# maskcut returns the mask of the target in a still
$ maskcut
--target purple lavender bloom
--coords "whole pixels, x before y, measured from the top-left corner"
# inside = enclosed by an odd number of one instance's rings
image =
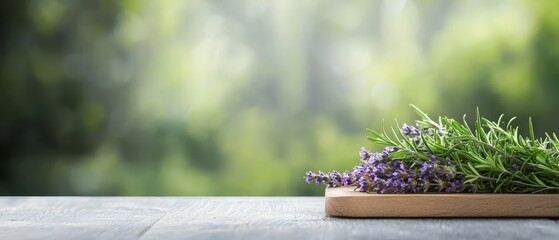
[[[431,161],[437,161],[437,157],[435,155],[431,154],[430,157]]]
[[[378,176],[379,175],[383,174],[386,170],[386,168],[385,164],[381,163],[378,163],[377,165],[372,168],[372,172],[373,174]]]
[[[380,153],[372,153],[370,155],[368,163],[373,164],[385,162],[388,158],[388,156]]]
[[[432,167],[429,163],[430,162],[424,162],[422,165],[421,171],[421,175],[429,175],[430,171]]]
[[[365,178],[360,178],[357,182],[357,186],[355,190],[357,190],[361,192],[369,192],[370,186],[371,188],[371,183],[369,179]]]
[[[394,179],[390,179],[390,178],[386,180],[385,179],[384,183],[387,187],[392,186],[394,181],[392,180]]]
[[[369,153],[364,147],[362,147],[359,153],[360,157],[361,157],[361,161],[365,162],[369,159],[370,155],[370,151]]]
[[[341,176],[339,172],[338,174],[338,172],[334,170],[333,172],[329,173],[331,179],[336,181],[341,182]]]
[[[436,168],[436,173],[440,175],[446,174],[446,168],[445,170],[444,166],[438,165]]]
[[[315,182],[317,185],[321,183],[327,183],[329,180],[328,175],[327,175],[323,172],[322,171],[318,171],[318,173],[316,177]]]
[[[407,185],[405,181],[400,180],[398,181],[399,185],[398,186],[401,190],[401,191],[405,189]]]
[[[385,147],[382,152],[384,155],[389,156],[390,154],[399,150],[398,148],[390,146],[386,147]]]
[[[312,172],[308,172],[305,177],[307,183],[315,182],[317,184],[323,183],[331,187],[336,187],[352,185],[355,186],[355,191],[365,192],[390,193],[422,192],[437,191],[453,192],[476,191],[475,186],[464,184],[464,176],[456,171],[455,167],[451,164],[440,164],[437,157],[433,155],[430,156],[431,160],[423,162],[420,166],[412,165],[405,165],[409,163],[399,160],[389,158],[389,154],[399,149],[387,146],[382,152],[373,153],[369,152],[362,148],[360,152],[361,161],[366,163],[355,166],[353,171],[346,171],[342,174],[336,171],[325,173],[319,170],[317,174]],[[412,132],[417,129],[410,127]]]
[[[356,178],[360,178],[364,173],[365,175],[365,166],[363,165],[359,165],[355,167],[354,168],[354,169],[352,173]]]
[[[338,187],[342,185],[342,177],[338,172],[334,170],[333,172],[329,173],[330,179],[331,180],[328,185],[330,187]]]
[[[448,179],[455,179],[457,176],[458,175],[454,172],[449,172],[447,173],[446,173],[444,177],[446,177]]]
[[[464,190],[464,186],[462,181],[458,180],[454,181],[450,184],[451,188],[450,186],[450,191],[448,192],[460,192]]]
[[[376,182],[377,186],[377,193],[386,193],[387,189],[386,191],[386,187],[385,184],[383,180],[380,180]]]
[[[313,172],[309,171],[309,173],[308,171],[306,175],[305,179],[306,177],[306,182],[309,183],[310,183],[314,180],[316,176]]]
[[[400,171],[396,171],[393,173],[392,174],[393,177],[401,179],[404,179],[409,177],[409,173],[407,171],[403,171],[399,170]]]
[[[343,174],[341,182],[343,186],[347,186],[353,184],[354,182],[354,176],[352,172],[345,171]]]
[[[407,171],[407,169],[405,165],[406,164],[400,163],[399,168],[404,171]]]
[[[411,137],[419,136],[420,134],[420,132],[416,127],[410,126],[405,123],[404,123],[401,129],[400,130],[402,134],[406,136]]]
[[[423,192],[424,190],[424,181],[420,180],[422,181],[417,181],[412,184],[413,188],[412,187],[412,192],[416,193]]]

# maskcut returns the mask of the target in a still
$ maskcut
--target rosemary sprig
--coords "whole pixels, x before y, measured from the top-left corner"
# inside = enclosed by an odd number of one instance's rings
[[[440,117],[436,120],[431,119],[428,115],[412,104],[411,106],[421,119],[417,121],[415,127],[406,125],[399,131],[392,129],[392,134],[388,134],[384,129],[380,132],[368,129],[371,136],[367,138],[372,142],[387,147],[394,147],[399,150],[390,154],[390,159],[421,164],[434,158],[440,162],[453,164],[458,172],[464,175],[466,183],[475,185],[478,191],[488,191],[498,193],[524,193],[559,192],[559,140],[556,134],[547,134],[542,138],[535,137],[532,121],[529,118],[529,137],[524,137],[517,132],[519,128],[512,125],[514,118],[510,119],[506,124],[502,121],[503,115],[495,122],[481,117],[478,109],[473,129],[467,124],[465,114],[462,122],[446,117]]]

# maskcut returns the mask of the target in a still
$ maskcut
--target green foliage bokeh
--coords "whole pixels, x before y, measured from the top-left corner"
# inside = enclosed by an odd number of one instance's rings
[[[323,188],[305,184],[302,177],[307,170],[351,169],[357,162],[359,147],[376,148],[367,142],[365,128],[379,128],[382,121],[398,118],[400,123],[412,121],[415,117],[408,105],[412,103],[433,115],[442,114],[461,119],[463,113],[472,115],[477,105],[487,118],[495,118],[502,113],[526,122],[532,115],[537,133],[558,132],[559,112],[559,14],[559,4],[554,1],[357,1],[351,3],[332,1],[153,1],[131,0],[113,1],[30,0],[12,2],[2,9],[0,108],[0,195],[322,195]]]

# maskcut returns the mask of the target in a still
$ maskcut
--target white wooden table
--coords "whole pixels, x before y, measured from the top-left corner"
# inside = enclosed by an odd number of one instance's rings
[[[320,197],[1,197],[0,202],[0,239],[204,239],[352,239],[356,237],[365,237],[371,239],[547,239],[559,240],[559,221],[552,219],[390,219],[348,219],[328,217],[324,212],[324,199]]]

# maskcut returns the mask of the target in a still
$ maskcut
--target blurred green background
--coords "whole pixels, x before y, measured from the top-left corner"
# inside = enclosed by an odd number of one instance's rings
[[[528,117],[533,116],[537,133],[559,132],[559,1],[330,1],[307,0],[243,1],[126,0],[118,1],[27,0],[6,2],[1,9],[0,70],[0,195],[322,195],[324,188],[306,184],[302,177],[307,170],[350,169],[357,164],[359,147],[378,149],[366,141],[366,128],[379,128],[383,118],[391,124],[396,117],[400,123],[412,121],[415,117],[408,105],[414,103],[433,116],[448,115],[457,118],[480,107],[482,114],[494,119],[502,113],[519,117],[518,124],[526,127]]]

